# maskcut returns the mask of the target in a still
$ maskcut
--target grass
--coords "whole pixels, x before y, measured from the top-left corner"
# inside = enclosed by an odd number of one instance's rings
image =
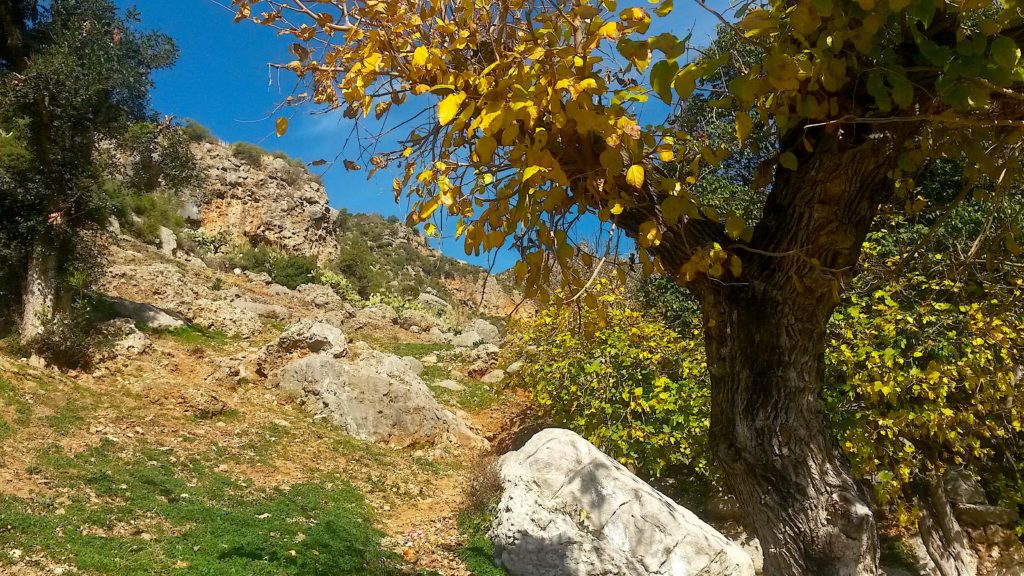
[[[455,553],[465,563],[467,568],[478,576],[508,576],[508,572],[503,568],[495,566],[493,559],[493,545],[487,535],[492,519],[491,513],[481,510],[468,510],[459,515],[458,522],[459,529],[467,538],[467,542]]]
[[[432,364],[428,365],[425,365],[421,375],[422,379],[427,382],[434,382],[452,378],[451,377],[451,370],[446,366],[439,364]]]
[[[0,401],[12,408],[15,412],[15,418],[13,423],[8,423],[8,425],[13,424],[19,427],[23,427],[28,425],[32,415],[32,407],[30,403],[26,401],[15,387],[10,381],[0,378]]]
[[[475,412],[487,409],[495,405],[499,398],[497,393],[489,384],[480,381],[462,382],[466,389],[462,391],[455,391],[427,384],[440,402],[449,404],[454,403],[466,410]]]
[[[215,346],[222,346],[228,344],[232,339],[228,335],[221,331],[208,329],[203,327],[191,324],[187,324],[180,327],[163,331],[153,331],[153,333],[169,338],[185,346],[198,346],[202,347]]]
[[[370,526],[371,512],[358,492],[346,482],[333,478],[322,478],[316,484],[296,484],[287,489],[256,490],[208,468],[203,462],[176,460],[170,450],[143,448],[123,453],[121,444],[108,441],[72,457],[53,446],[39,459],[38,469],[54,480],[55,493],[67,494],[59,500],[44,496],[32,498],[0,498],[0,538],[8,548],[22,549],[26,558],[41,554],[51,561],[71,565],[83,572],[115,576],[171,574],[186,576],[283,575],[302,576],[399,575],[401,559],[381,546],[381,534]],[[0,554],[0,565],[11,560]]]
[[[59,407],[55,413],[45,418],[46,424],[58,434],[64,436],[69,434],[85,422],[85,411],[81,404],[74,400],[68,400]]]
[[[446,343],[420,343],[398,342],[391,342],[386,344],[387,351],[398,356],[412,356],[418,358],[444,351],[453,349],[453,345]]]

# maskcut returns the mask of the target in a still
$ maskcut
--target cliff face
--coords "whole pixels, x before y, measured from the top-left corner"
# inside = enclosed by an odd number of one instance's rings
[[[324,186],[303,168],[294,166],[281,159],[265,154],[257,164],[235,157],[230,148],[217,144],[195,144],[194,151],[207,171],[207,181],[199,211],[200,231],[206,234],[226,233],[235,241],[246,239],[253,244],[270,244],[292,254],[311,255],[324,262],[337,254],[338,245],[332,233],[332,215]]]

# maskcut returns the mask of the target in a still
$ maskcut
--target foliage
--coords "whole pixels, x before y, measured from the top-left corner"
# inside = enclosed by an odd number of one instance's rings
[[[231,147],[233,156],[255,167],[262,167],[263,157],[269,155],[269,152],[259,146],[245,142],[235,142]]]
[[[88,318],[78,310],[68,314],[58,314],[44,320],[42,332],[26,344],[32,351],[53,364],[65,368],[82,368],[88,366],[92,347],[91,334]]]
[[[634,469],[655,476],[685,468],[701,476],[707,475],[707,432],[709,416],[709,391],[701,341],[694,323],[683,336],[628,303],[610,281],[602,280],[593,297],[571,306],[550,306],[522,328],[521,336],[513,341],[522,343],[507,353],[510,358],[524,357],[523,368],[511,377],[513,382],[528,389],[536,402],[561,424],[575,430],[610,455]]]
[[[244,249],[234,257],[235,264],[242,269],[254,272],[268,274],[274,282],[295,290],[300,284],[314,283],[318,276],[318,269],[315,258],[288,254],[265,245]]]
[[[204,171],[191,150],[189,138],[183,128],[169,124],[158,124],[154,122],[135,122],[130,125],[119,138],[116,145],[123,157],[109,160],[112,170],[123,185],[136,193],[152,193],[160,190],[172,193],[179,193],[202,183],[205,177]]]
[[[189,141],[197,143],[217,143],[218,139],[213,134],[209,128],[192,119],[186,119],[182,130]]]
[[[161,226],[179,232],[185,228],[185,219],[179,214],[183,204],[179,197],[171,193],[164,192],[139,193],[125,187],[121,182],[111,180],[105,183],[113,208],[113,212],[129,233],[147,242],[153,243],[159,240]]]
[[[172,40],[159,33],[138,31],[138,15],[133,10],[121,15],[111,0],[81,0],[74,2],[45,3],[27,2],[4,7],[4,40],[0,48],[0,212],[11,216],[0,220],[0,297],[13,305],[27,269],[28,255],[33,245],[52,246],[64,263],[84,260],[79,232],[91,224],[101,222],[110,212],[110,188],[103,186],[103,170],[98,148],[101,143],[117,144],[150,117],[148,93],[153,72],[172,64],[177,54]]]
[[[196,460],[181,461],[166,451],[143,447],[138,455],[124,457],[113,443],[107,441],[73,457],[55,447],[39,464],[56,478],[71,502],[57,505],[51,498],[5,497],[0,504],[0,522],[8,542],[30,555],[41,554],[54,561],[71,565],[82,572],[122,575],[177,573],[181,574],[266,575],[286,573],[302,576],[349,575],[400,575],[400,558],[381,547],[381,534],[372,528],[368,508],[356,490],[341,480],[295,485],[287,489],[259,490],[210,469]],[[160,519],[147,525],[145,535],[117,533],[117,526],[149,516]],[[5,554],[0,563],[12,561]]]
[[[318,282],[329,287],[344,300],[349,301],[358,301],[360,298],[359,294],[352,283],[348,279],[342,275],[328,270],[319,270]]]

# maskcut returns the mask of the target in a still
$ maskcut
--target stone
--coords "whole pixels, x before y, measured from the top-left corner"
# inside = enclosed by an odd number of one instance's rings
[[[237,306],[235,302],[224,300],[212,300],[203,298],[196,300],[191,309],[193,323],[212,330],[218,330],[231,335],[246,337],[252,337],[263,331],[263,323],[259,314],[251,310]]]
[[[362,440],[383,443],[398,447],[435,444],[445,442],[483,446],[487,443],[453,415],[439,406],[427,387],[416,375],[411,373],[402,359],[392,355],[370,353],[350,363],[320,353],[304,357],[285,366],[274,379],[281,389],[294,396],[299,403],[316,417],[326,419],[338,425],[348,434]]]
[[[169,257],[173,257],[174,253],[177,248],[177,240],[173,231],[165,227],[161,226],[159,229],[160,252],[165,256]]]
[[[418,328],[422,331],[429,331],[437,325],[437,321],[433,316],[426,312],[418,309],[411,308],[402,311],[398,318],[398,324],[402,327],[410,331],[414,328]]]
[[[122,232],[119,220],[114,216],[109,216],[107,222],[107,229],[110,233],[116,237],[121,236]]]
[[[340,296],[329,287],[321,284],[311,284],[307,283],[297,287],[295,291],[314,306],[321,309],[332,309],[341,307],[344,302]]]
[[[949,469],[944,476],[943,483],[947,498],[951,503],[976,504],[987,504],[987,498],[983,488],[976,477],[970,472],[966,470]]]
[[[236,308],[254,313],[261,317],[282,320],[288,319],[290,315],[289,309],[280,305],[266,304],[244,300],[235,300],[233,303]]]
[[[983,504],[964,504],[958,503],[953,505],[954,516],[963,526],[983,528],[987,526],[1006,526],[1016,523],[1019,518],[1018,512],[1013,509]]]
[[[423,330],[418,326],[414,325],[408,328],[409,332],[410,332],[414,334],[423,334]]]
[[[453,338],[450,342],[455,346],[469,348],[474,346],[478,343],[482,341],[482,337],[476,332],[471,331],[469,332],[465,332]]]
[[[186,321],[169,314],[161,309],[149,304],[131,301],[118,298],[108,298],[117,314],[130,319],[136,323],[144,325],[156,330],[171,330],[186,326]]]
[[[245,271],[244,276],[251,281],[265,285],[269,285],[273,283],[270,275],[264,272],[259,272]]]
[[[489,535],[493,542],[495,561],[515,576],[754,576],[752,559],[719,532],[647,484],[577,434],[563,429],[546,429],[533,436],[520,450],[506,454],[499,460],[498,469],[503,491]]]
[[[382,303],[365,307],[357,310],[354,316],[348,324],[348,327],[354,330],[375,326],[387,326],[396,324],[398,321],[398,313],[389,305]]]
[[[463,326],[463,332],[476,332],[484,342],[494,344],[500,342],[501,338],[500,333],[497,327],[483,319],[475,319]]]
[[[484,383],[493,384],[497,384],[501,382],[505,379],[506,375],[505,371],[500,369],[496,369],[488,373],[481,379]]]
[[[513,375],[517,374],[523,370],[524,364],[522,361],[515,361],[507,366],[505,370],[508,374]]]
[[[452,309],[450,304],[436,295],[425,293],[420,293],[417,298],[416,301],[427,309],[439,313],[447,313]]]
[[[439,387],[449,390],[458,392],[460,391],[464,391],[468,388],[454,380],[446,379],[447,380],[442,380],[435,383],[432,385]]]
[[[336,357],[342,357],[347,353],[348,341],[344,333],[337,327],[327,323],[310,320],[303,320],[290,327],[281,334],[273,345],[278,351],[290,353],[299,350],[303,350],[313,353],[321,353]]]
[[[423,363],[418,359],[412,356],[406,356],[402,358],[408,367],[409,371],[419,376],[423,373],[424,367]]]
[[[146,351],[152,346],[152,342],[147,335],[138,330],[134,321],[128,318],[118,318],[101,323],[97,327],[98,333],[114,342],[110,349],[110,355],[102,354],[103,360],[112,357],[131,357],[136,356]]]

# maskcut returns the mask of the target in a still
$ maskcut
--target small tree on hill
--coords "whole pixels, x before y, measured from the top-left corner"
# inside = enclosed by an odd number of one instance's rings
[[[101,186],[103,175],[97,159],[100,142],[118,142],[121,135],[139,136],[136,121],[152,120],[148,96],[153,70],[170,66],[177,56],[174,44],[165,35],[135,31],[139,16],[133,11],[121,16],[111,0],[1,0],[0,7],[0,135],[3,145],[0,155],[0,209],[6,216],[0,227],[0,244],[6,261],[5,284],[21,284],[21,337],[26,343],[37,337],[54,315],[68,308],[70,294],[62,288],[61,276],[75,260],[78,234],[89,222],[99,222],[110,211],[109,187]],[[153,185],[153,165],[139,172],[143,187]]]
[[[423,222],[447,212],[470,253],[516,244],[524,256],[515,273],[530,295],[546,300],[551,269],[579,258],[587,265],[598,257],[574,242],[573,225],[589,214],[635,239],[643,271],[671,275],[692,289],[701,305],[711,388],[711,440],[730,489],[756,523],[769,575],[876,575],[879,553],[875,518],[834,439],[821,396],[825,373],[826,324],[856,271],[864,240],[882,207],[905,208],[932,200],[913,181],[929,157],[964,158],[967,179],[991,182],[995,195],[1020,172],[1015,156],[1024,127],[1024,75],[1018,46],[1024,39],[1024,21],[1015,2],[978,2],[807,0],[742,3],[732,15],[714,14],[761,53],[725,85],[714,81],[728,57],[688,61],[689,38],[669,31],[649,35],[653,18],[671,14],[674,0],[619,10],[614,0],[531,1],[329,0],[319,2],[234,0],[240,19],[249,18],[295,37],[291,62],[281,65],[308,80],[310,99],[354,118],[386,119],[390,110],[415,96],[436,99],[436,117],[415,127],[396,148],[369,159],[375,169],[397,164],[396,193],[413,197],[412,221]],[[731,119],[741,146],[746,146],[755,121],[770,125],[773,150],[756,171],[751,187],[767,189],[760,217],[749,222],[737,213],[721,214],[699,196],[702,177],[728,159],[733,152],[667,122],[648,124],[640,119],[638,104],[657,97],[672,107],[683,107],[702,90],[715,90],[708,109]],[[588,280],[569,269],[561,276],[568,285],[582,287]],[[664,170],[659,163],[674,161],[678,169]]]

